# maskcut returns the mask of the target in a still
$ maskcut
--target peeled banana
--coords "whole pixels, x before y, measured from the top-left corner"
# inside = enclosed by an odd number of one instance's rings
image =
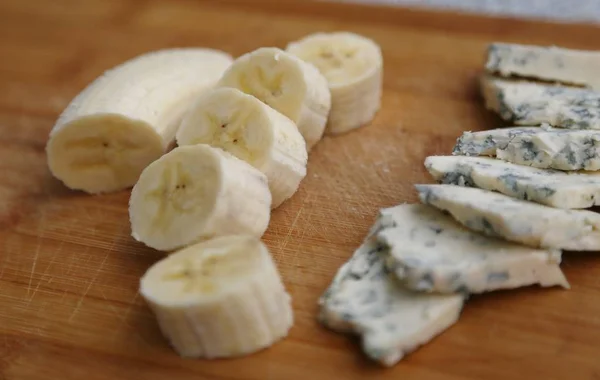
[[[138,56],[104,73],[76,96],[59,117],[50,134],[46,149],[50,169],[53,175],[62,181],[67,187],[93,193],[110,192],[132,187],[145,167],[163,154],[173,139],[183,113],[192,100],[208,88],[213,86],[233,60],[231,56],[221,51],[202,48],[181,48],[160,50]]]
[[[143,276],[140,283],[140,293],[155,314],[162,332],[177,352],[184,357],[207,358],[220,358],[235,357],[250,354],[268,347],[286,336],[293,323],[291,299],[285,289],[275,265],[266,247],[259,239],[249,236],[223,236],[190,246],[172,254],[152,266]]]
[[[271,47],[264,47],[243,55],[236,59],[223,75],[217,86],[236,88],[247,94],[252,95],[258,99],[291,119],[296,125],[306,142],[307,149],[310,150],[322,137],[331,106],[331,96],[328,88],[327,81],[315,67],[280,49]]]
[[[329,119],[325,130],[325,134],[340,134],[361,127],[372,120],[381,106],[383,71],[383,61],[381,49],[373,40],[354,33],[344,32],[324,33],[320,32],[305,37],[287,45],[286,51],[316,66],[328,81],[332,103]]]
[[[231,234],[245,234],[258,237],[262,236],[268,226],[272,200],[265,175],[247,163],[220,149],[203,144],[175,148],[146,167],[132,190],[129,205],[129,212],[132,234],[135,239],[157,250],[169,251],[183,247],[208,238]]]
[[[266,175],[272,195],[272,209],[277,207],[296,192],[301,181],[306,176],[307,152],[305,142],[295,125],[290,119],[252,96],[233,88],[218,88],[209,91],[198,99],[191,107],[183,119],[176,136],[178,146],[197,144],[208,144],[222,149],[247,162],[258,169]]]

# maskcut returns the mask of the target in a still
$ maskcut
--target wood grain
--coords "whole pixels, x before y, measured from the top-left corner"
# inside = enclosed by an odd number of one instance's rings
[[[583,25],[563,25],[409,10],[300,1],[85,0],[22,1],[0,1],[0,170],[0,379],[210,379],[357,379],[361,378],[444,379],[600,379],[600,256],[567,254],[562,265],[572,285],[572,290],[530,288],[472,297],[456,325],[391,369],[382,369],[363,358],[355,339],[330,332],[316,323],[317,300],[337,270],[363,238],[378,209],[416,200],[412,184],[431,181],[421,164],[427,155],[448,154],[461,131],[491,128],[499,121],[483,109],[474,78],[481,72],[486,44],[497,40],[600,49],[599,28]],[[128,191],[95,197],[66,189],[48,173],[44,148],[47,135],[60,111],[81,88],[104,70],[124,60],[153,49],[177,46],[210,46],[238,55],[261,46],[279,46],[312,32],[344,29],[364,34],[381,44],[385,58],[384,106],[370,126],[342,136],[325,138],[310,154],[308,174],[298,193],[275,212],[264,239],[273,253],[293,301],[296,322],[287,339],[258,354],[237,360],[183,360],[176,355],[160,334],[152,314],[137,293],[139,276],[163,255],[132,241],[127,213]]]

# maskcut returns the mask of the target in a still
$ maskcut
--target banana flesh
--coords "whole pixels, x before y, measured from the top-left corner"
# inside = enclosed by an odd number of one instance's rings
[[[160,50],[138,56],[106,72],[94,81],[75,97],[62,113],[51,131],[46,148],[49,167],[53,175],[62,181],[67,187],[92,193],[113,192],[133,186],[144,168],[164,153],[172,141],[184,111],[197,96],[214,85],[233,60],[231,56],[221,51],[202,48],[181,48]]]
[[[307,154],[305,142],[294,123],[288,118],[256,98],[233,88],[224,88],[210,90],[196,101],[190,108],[184,117],[176,135],[176,139],[179,146],[198,144],[207,144],[224,150],[255,167],[266,175],[272,196],[272,208],[276,208],[295,193],[306,174]]]
[[[200,48],[162,50],[139,56],[106,72],[78,94],[60,116],[50,134],[46,148],[50,171],[68,187],[94,193],[117,191],[133,185],[129,205],[129,214],[133,238],[157,250],[176,251],[151,267],[141,279],[140,292],[154,313],[162,332],[182,357],[220,358],[242,356],[265,349],[286,336],[293,323],[291,301],[267,248],[259,239],[268,227],[271,211],[293,195],[306,175],[307,153],[326,133],[342,133],[370,122],[380,108],[383,70],[381,51],[373,41],[351,33],[318,33],[288,45],[287,50],[265,47],[243,55],[235,60],[222,51]],[[165,155],[175,137],[179,146]]]
[[[291,43],[286,47],[286,51],[316,66],[328,82],[332,101],[332,106],[325,132],[327,134],[341,134],[360,127],[372,121],[381,106],[383,71],[383,60],[380,47],[372,40],[358,34],[347,32],[335,32],[333,33],[316,33]]]
[[[228,358],[251,354],[268,347],[286,336],[293,323],[293,315],[290,297],[286,291],[276,267],[265,245],[257,237],[239,235],[220,237],[196,244],[174,253],[152,266],[143,276],[140,283],[140,293],[146,301],[155,315],[161,330],[178,354],[184,357],[205,358]]]
[[[132,234],[135,239],[157,250],[170,251],[213,237],[231,234],[245,234],[258,237],[263,235],[269,223],[272,198],[265,175],[255,168],[221,149],[204,144],[175,148],[146,167],[132,190],[129,205],[129,212]]]
[[[331,95],[325,78],[314,66],[305,62],[300,59],[277,48],[264,47],[243,55],[236,59],[219,80],[218,87],[229,87],[238,89],[245,93],[253,96],[289,118],[294,122],[305,140],[308,151],[322,138],[331,106]]]

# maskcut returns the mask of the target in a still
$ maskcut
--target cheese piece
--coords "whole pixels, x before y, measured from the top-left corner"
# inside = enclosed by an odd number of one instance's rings
[[[451,185],[415,185],[422,202],[447,212],[457,221],[471,230],[481,232],[489,236],[498,237],[530,246],[580,251],[589,251],[600,250],[600,214],[594,212],[582,210],[566,210],[554,208],[535,203],[517,199],[495,192],[474,188],[468,188]]]
[[[541,46],[501,43],[494,43],[489,46],[487,53],[486,71],[506,77],[512,76],[541,79],[540,80],[598,88],[600,87],[600,78],[597,71],[600,66],[600,52],[570,49],[553,46]]]
[[[578,170],[596,171],[600,169],[600,131],[590,130],[567,130],[555,128],[545,130],[541,129],[536,133],[525,133],[514,136],[507,144],[498,147],[497,154],[498,158],[512,163],[545,169],[545,168],[571,171]]]
[[[518,135],[537,132],[541,129],[538,125],[533,127],[522,127],[500,128],[491,130],[472,132],[468,131],[463,133],[457,140],[452,152],[453,155],[482,156],[495,156],[497,148],[505,147],[512,138]]]
[[[539,125],[543,123],[547,123],[554,127],[572,129],[600,129],[600,92],[596,92],[586,89],[537,84],[523,81],[511,81],[484,77],[481,82],[481,87],[486,107],[496,112],[505,120],[518,125]]]
[[[474,132],[465,132],[458,139],[452,153],[453,155],[482,156],[496,156],[500,159],[521,165],[562,170],[586,170],[591,171],[600,170],[600,131],[592,130],[573,130],[557,128],[552,128],[545,124],[540,127],[523,127],[501,128],[491,130]]]
[[[389,252],[374,240],[373,232],[382,227],[376,223],[371,233],[355,252],[351,259],[340,268],[329,287],[319,300],[320,308],[319,321],[337,332],[351,333],[362,336],[362,348],[367,356],[385,366],[393,366],[407,354],[433,339],[457,321],[463,306],[465,294],[433,294],[417,293],[406,290],[385,267],[384,262]]]
[[[549,169],[541,169],[509,163],[504,161],[486,157],[452,156],[430,156],[425,159],[425,167],[436,181],[443,183],[469,187],[477,187],[483,189],[495,191],[517,198],[531,201],[562,209],[572,209],[587,208],[600,204],[600,172],[566,172]]]
[[[503,289],[508,289],[538,284],[544,287],[559,285],[568,288],[568,283],[559,267],[561,256],[560,250],[537,249],[483,235],[465,228],[447,215],[433,207],[421,204],[399,206],[385,211],[394,223],[394,227],[383,229],[377,233],[378,241],[388,247],[391,253],[386,264],[407,287],[416,291],[446,293],[457,292],[480,293]]]

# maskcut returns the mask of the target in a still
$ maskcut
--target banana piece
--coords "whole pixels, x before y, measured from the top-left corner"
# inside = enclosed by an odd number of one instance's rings
[[[286,291],[276,267],[265,245],[255,237],[245,236],[224,236],[193,245],[170,255],[152,266],[143,276],[140,283],[140,292],[157,318],[161,331],[178,353],[184,357],[207,358],[218,358],[237,357],[250,354],[268,347],[286,336],[293,323],[293,314],[290,297]]]
[[[306,142],[307,149],[310,150],[322,137],[331,105],[331,97],[326,80],[315,67],[290,54],[278,48],[264,47],[243,55],[236,59],[223,75],[218,84],[219,87],[232,87],[254,96],[263,102],[291,119],[296,125]]]
[[[348,32],[335,32],[333,33],[315,33],[291,43],[286,47],[286,51],[316,66],[327,79],[332,99],[332,106],[325,132],[327,134],[340,134],[360,127],[372,121],[381,106],[383,71],[383,59],[380,47],[374,41],[363,36]]]
[[[62,181],[67,187],[93,193],[113,192],[133,186],[144,168],[162,155],[173,140],[177,127],[186,108],[198,95],[215,84],[234,59],[222,51],[202,48],[181,48],[161,50],[140,55],[109,70],[94,81],[75,97],[62,113],[50,133],[46,148],[49,167],[53,175]]]
[[[220,148],[247,162],[258,169],[266,175],[272,196],[272,209],[277,207],[296,192],[301,181],[306,176],[307,154],[305,141],[294,123],[287,117],[252,96],[233,88],[218,88],[209,91],[198,99],[184,117],[176,135],[176,139],[179,146],[195,144],[206,144]]]
[[[132,190],[129,205],[129,213],[133,238],[157,250],[169,251],[213,237],[231,234],[245,234],[258,237],[262,236],[268,225],[270,217],[271,196],[265,175],[247,163],[220,149],[203,144],[175,148],[146,167]]]

